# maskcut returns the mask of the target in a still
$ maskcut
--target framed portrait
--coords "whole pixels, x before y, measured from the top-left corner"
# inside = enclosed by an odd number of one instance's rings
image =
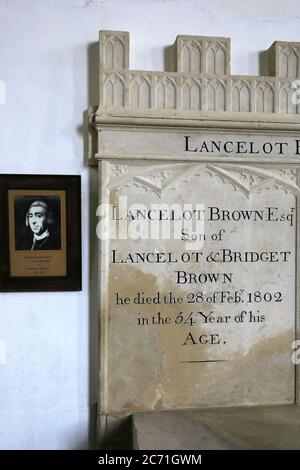
[[[81,181],[80,176],[66,175],[0,175],[0,291],[62,291],[81,290]]]

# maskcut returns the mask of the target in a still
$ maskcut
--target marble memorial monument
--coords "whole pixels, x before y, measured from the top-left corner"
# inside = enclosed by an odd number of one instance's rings
[[[123,418],[137,411],[168,410],[191,408],[286,404],[299,403],[299,379],[296,373],[297,323],[299,316],[299,265],[300,99],[300,43],[275,42],[266,53],[268,76],[237,76],[230,73],[230,39],[221,37],[177,36],[174,47],[174,72],[131,71],[129,64],[129,36],[128,32],[100,31],[100,105],[90,112],[89,141],[90,162],[99,168],[99,201],[97,230],[100,246],[100,371],[99,426],[101,439]]]

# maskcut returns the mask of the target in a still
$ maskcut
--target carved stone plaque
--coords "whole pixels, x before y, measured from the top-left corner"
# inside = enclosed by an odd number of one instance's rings
[[[113,372],[108,377],[108,400],[112,411],[225,405],[289,403],[294,401],[294,367],[291,361],[291,345],[295,335],[295,251],[296,231],[295,170],[288,168],[273,170],[245,166],[188,164],[174,163],[170,165],[143,166],[125,165],[118,177],[119,168],[109,164],[110,182],[110,227],[121,235],[122,224],[128,239],[110,240],[108,253],[109,279],[108,365]],[[161,234],[168,239],[159,239]]]
[[[129,71],[129,33],[104,31],[100,39],[100,106],[91,116],[91,140],[94,132],[97,138],[96,149],[91,148],[91,160],[99,162],[100,190],[99,223],[101,288],[100,415],[105,418],[125,416],[135,411],[204,407],[296,403],[298,399],[298,379],[296,373],[297,322],[299,299],[298,270],[300,126],[299,105],[293,94],[295,80],[299,75],[299,43],[275,42],[268,52],[269,77],[230,76],[230,39],[178,35],[175,45],[175,73]]]

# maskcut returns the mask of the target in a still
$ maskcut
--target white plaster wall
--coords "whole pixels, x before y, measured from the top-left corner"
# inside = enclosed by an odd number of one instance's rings
[[[155,70],[163,69],[167,54],[165,48],[173,42],[177,34],[193,34],[232,37],[232,74],[257,74],[259,70],[259,53],[269,47],[273,40],[300,40],[300,27],[299,0],[209,0],[0,0],[0,173],[82,174],[83,290],[78,293],[30,293],[0,294],[0,449],[76,449],[87,448],[93,435],[94,417],[91,409],[96,400],[97,324],[95,224],[96,190],[96,171],[88,169],[85,163],[82,126],[84,109],[97,101],[97,88],[93,81],[97,68],[95,43],[100,29],[126,30],[131,32],[131,68]]]

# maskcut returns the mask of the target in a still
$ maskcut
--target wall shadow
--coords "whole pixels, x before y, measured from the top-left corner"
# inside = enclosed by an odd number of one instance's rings
[[[96,235],[96,226],[97,222],[96,215],[96,211],[99,199],[98,192],[98,169],[95,167],[90,167],[89,174],[89,248],[89,330],[89,376],[90,414],[89,437],[89,444],[91,449],[97,448],[97,407],[99,384],[99,370],[98,366],[99,348],[99,338],[98,334],[99,330],[99,281],[98,258],[98,239]],[[88,107],[96,105],[99,101],[99,47],[98,43],[93,43],[88,46],[87,78],[88,88]],[[85,165],[89,165],[87,152],[88,148],[87,139],[88,133],[86,128],[84,133],[85,145],[84,143],[85,151],[84,157]],[[85,125],[88,126],[88,113],[86,110],[85,115]]]
[[[90,165],[88,153],[88,122],[88,109],[83,112],[83,121],[77,130],[83,139],[83,159],[84,167],[88,168],[88,198],[89,212],[87,220],[89,221],[89,256],[88,285],[89,307],[89,405],[90,409],[89,418],[89,449],[97,449],[97,406],[99,390],[99,369],[98,365],[99,351],[99,284],[98,261],[98,239],[96,235],[96,227],[97,223],[96,212],[98,205],[98,172],[97,168]],[[96,105],[99,101],[98,83],[99,67],[99,46],[97,42],[87,45],[87,68],[86,72],[87,82],[87,86],[88,108]]]

